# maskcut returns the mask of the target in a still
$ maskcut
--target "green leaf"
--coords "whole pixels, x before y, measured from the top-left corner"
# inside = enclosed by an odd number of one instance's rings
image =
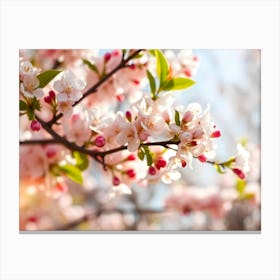
[[[138,152],[138,158],[143,161],[145,154],[143,150],[141,148]]]
[[[228,158],[230,159],[225,162],[223,162],[223,165],[229,167],[230,167],[233,162],[235,162],[235,157],[230,157],[232,158]]]
[[[27,110],[28,106],[26,102],[22,100],[19,100],[19,105],[20,111],[24,111]]]
[[[180,115],[178,111],[176,109],[175,112],[175,122],[177,126],[180,126],[181,125],[180,120]]]
[[[149,52],[151,55],[156,56],[156,50],[152,49],[150,49]]]
[[[246,181],[244,180],[238,179],[236,185],[236,190],[238,191],[239,195],[242,195],[244,193],[246,186]]]
[[[225,171],[223,167],[219,164],[214,164],[214,166],[218,173],[223,174],[225,173]]]
[[[34,111],[36,110],[40,111],[41,109],[41,105],[39,100],[35,97],[33,97],[32,101],[32,105],[31,106]]]
[[[99,72],[97,67],[88,60],[84,59],[83,58],[83,62],[93,71],[98,75],[99,75]]]
[[[38,75],[37,78],[39,79],[40,85],[39,83],[39,88],[43,88],[53,79],[62,71],[60,70],[48,70]]]
[[[35,119],[35,115],[34,110],[33,108],[27,107],[26,111],[27,113],[27,115],[29,120],[34,120]]]
[[[148,146],[144,146],[143,144],[142,148],[143,147],[145,154],[147,162],[147,165],[150,166],[153,164],[153,159],[152,155]]]
[[[162,91],[179,90],[186,89],[190,87],[195,84],[195,81],[192,80],[188,78],[178,77],[166,81],[166,82],[161,85],[160,90]]]
[[[77,151],[74,151],[72,154],[76,161],[76,167],[80,169],[82,171],[86,170],[88,168],[89,164],[88,156],[85,154],[81,153]]]
[[[156,89],[156,84],[155,80],[153,76],[150,72],[149,70],[145,71],[147,72],[147,76],[149,80],[150,88],[154,98],[155,95]]]
[[[157,62],[157,74],[159,78],[160,84],[161,86],[166,79],[167,79],[169,72],[169,66],[167,61],[165,57],[161,51],[159,50],[155,50]]]
[[[82,174],[81,173],[80,169],[75,166],[68,164],[64,164],[66,165],[62,165],[58,166],[58,168],[61,173],[62,174],[66,176],[73,181],[79,184],[82,184],[83,182]]]

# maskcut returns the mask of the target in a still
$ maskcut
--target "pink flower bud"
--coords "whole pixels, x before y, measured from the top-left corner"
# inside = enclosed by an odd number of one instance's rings
[[[113,185],[116,186],[120,185],[120,179],[118,177],[114,176],[113,179]]]
[[[111,53],[105,53],[104,58],[105,63],[107,63],[111,58]]]
[[[55,147],[48,146],[46,150],[46,156],[49,158],[53,158],[57,153],[57,151]]]
[[[192,112],[191,111],[187,111],[184,115],[182,121],[186,123],[192,121],[192,120],[194,116]]]
[[[202,162],[203,163],[207,161],[207,159],[205,155],[200,155],[199,157],[198,155],[198,160]]]
[[[135,70],[136,69],[136,65],[134,64],[132,64],[128,67],[132,70]]]
[[[56,95],[54,91],[52,90],[50,91],[49,92],[49,96],[53,101],[55,99]]]
[[[187,164],[185,160],[181,160],[181,164],[183,168],[186,167]]]
[[[104,146],[106,142],[105,138],[101,135],[100,135],[98,136],[97,136],[94,142],[94,143],[97,147],[101,147],[100,148]]]
[[[221,132],[219,130],[217,130],[215,131],[211,134],[212,139],[213,138],[219,138],[221,136]]]
[[[134,169],[130,169],[126,171],[127,176],[131,178],[134,178],[136,175],[136,173]]]
[[[184,73],[187,77],[191,77],[192,75],[191,71],[188,69],[187,68],[184,72]]]
[[[36,216],[31,216],[28,218],[28,222],[37,223],[38,221],[38,217]]]
[[[152,176],[154,176],[155,175],[157,171],[156,171],[155,167],[151,166],[150,166],[148,170],[148,173]]]
[[[162,159],[164,158],[160,158],[156,160],[155,165],[158,170],[160,170],[160,168],[164,168],[165,167],[167,163],[166,160]]]
[[[127,158],[127,160],[132,161],[136,160],[136,156],[134,154],[130,154]]]
[[[241,170],[237,168],[233,168],[232,170],[240,179],[244,180],[246,176],[245,175],[242,171],[243,170]]]
[[[57,183],[55,186],[56,189],[61,192],[64,193],[68,191],[68,186],[65,184],[61,183]]]
[[[44,100],[47,104],[50,104],[52,102],[52,98],[50,96],[46,96],[45,95]]]
[[[36,121],[38,120],[33,120],[31,123],[31,130],[35,131],[39,131],[41,129],[41,125],[40,122]]]
[[[125,98],[124,95],[117,95],[116,97],[119,102],[123,102]]]
[[[125,114],[128,121],[131,122],[132,116],[131,112],[130,111],[126,111],[126,114]]]
[[[132,81],[135,85],[139,85],[140,83],[140,81],[138,80],[132,80]]]

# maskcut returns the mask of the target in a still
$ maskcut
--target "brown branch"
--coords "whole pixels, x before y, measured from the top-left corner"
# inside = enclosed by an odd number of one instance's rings
[[[128,65],[126,64],[144,49],[139,49],[133,53],[127,58],[126,59],[122,59],[119,65],[117,66],[111,71],[107,74],[94,85],[84,93],[82,97],[77,101],[73,104],[73,108],[88,96],[93,93],[97,91],[98,87],[102,85],[104,83],[112,76],[118,71]],[[60,113],[52,118],[48,123],[51,126],[59,120],[63,115],[64,114]]]
[[[29,140],[26,140],[20,141],[20,145],[35,145],[39,144],[37,145],[53,144],[58,144],[62,145],[63,144],[58,141],[59,140],[53,139],[33,139]]]

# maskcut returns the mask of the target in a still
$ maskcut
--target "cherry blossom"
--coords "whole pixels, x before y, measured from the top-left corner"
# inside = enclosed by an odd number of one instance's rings
[[[57,98],[58,102],[72,101],[74,102],[79,100],[82,96],[82,92],[81,92],[85,87],[85,82],[81,80],[76,78],[73,72],[69,71],[65,71],[60,79],[54,82],[54,89],[60,93],[57,94]]]

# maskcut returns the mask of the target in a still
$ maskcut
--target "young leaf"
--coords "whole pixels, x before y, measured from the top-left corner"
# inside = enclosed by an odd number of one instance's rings
[[[180,115],[178,111],[176,109],[175,112],[175,122],[177,126],[180,126],[181,125],[180,120]]]
[[[156,50],[152,49],[150,49],[149,52],[152,56],[156,56]]]
[[[236,190],[238,191],[239,195],[242,195],[244,193],[246,186],[246,182],[247,181],[243,180],[238,179],[236,185]]]
[[[21,100],[20,101],[19,105],[20,111],[24,111],[27,110],[28,106],[25,101]]]
[[[41,105],[39,100],[35,97],[32,99],[32,106],[31,106],[34,111],[36,110],[40,111],[41,109]]]
[[[53,79],[62,71],[60,70],[48,70],[38,75],[37,78],[39,79],[40,85],[39,83],[39,88],[43,88]]]
[[[81,153],[77,151],[74,151],[73,154],[74,159],[75,157],[76,163],[76,167],[80,169],[82,171],[86,170],[88,168],[89,164],[88,156],[85,154]]]
[[[167,61],[165,57],[161,51],[159,50],[155,50],[156,57],[157,63],[157,74],[159,78],[160,84],[161,86],[163,83],[167,78],[169,73],[169,66]]]
[[[225,171],[223,167],[219,164],[214,164],[215,169],[219,172],[217,173],[224,174],[225,172]]]
[[[152,155],[148,146],[143,146],[143,147],[145,154],[147,162],[147,165],[150,166],[153,164],[153,159]]]
[[[29,120],[34,120],[35,119],[35,115],[34,110],[33,108],[27,107],[26,111],[27,113],[27,115]]]
[[[83,182],[81,171],[75,166],[68,164],[64,164],[66,165],[62,165],[58,166],[58,168],[61,173],[62,174],[66,176],[73,181],[79,184],[82,184]]]
[[[99,75],[99,72],[96,66],[89,61],[90,60],[83,59],[84,64],[85,64],[93,71],[98,75]]]
[[[145,154],[143,150],[141,148],[138,152],[138,158],[143,161]]]
[[[156,90],[156,84],[155,80],[153,76],[150,72],[149,70],[145,71],[147,72],[147,76],[149,80],[150,87],[153,97],[154,97]]]
[[[168,80],[160,86],[161,91],[178,90],[186,89],[190,87],[195,84],[195,82],[188,78],[179,77],[175,78]]]

